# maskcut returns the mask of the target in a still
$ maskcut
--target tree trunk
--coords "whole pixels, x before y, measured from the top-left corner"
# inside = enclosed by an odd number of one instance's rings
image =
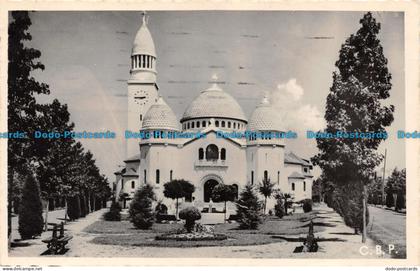
[[[68,206],[67,197],[65,197],[65,211],[64,224],[68,223],[67,222],[67,216]]]
[[[226,215],[227,211],[226,204],[226,200],[224,203],[224,223],[226,223]]]
[[[88,208],[88,213],[92,212],[91,207],[91,194],[92,193],[88,192],[88,206],[87,210]]]
[[[367,207],[366,200],[366,187],[363,183],[363,221],[362,238],[362,243],[365,243],[366,241],[366,234],[367,236],[366,227],[367,229],[366,220],[366,211]]]
[[[176,218],[178,221],[178,198],[176,198]]]
[[[265,216],[266,211],[267,197],[265,197],[264,202],[264,208],[263,213]]]
[[[96,211],[96,198],[97,197],[93,196],[93,210]]]
[[[48,222],[49,206],[49,201],[51,200],[47,199],[46,210],[44,225],[44,231],[47,231],[48,229]]]
[[[288,211],[287,202],[287,198],[286,197],[284,201],[285,215],[289,214],[287,213]]]

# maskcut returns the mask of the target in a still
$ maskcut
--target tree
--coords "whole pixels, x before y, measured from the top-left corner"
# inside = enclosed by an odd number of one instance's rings
[[[15,177],[19,175],[23,177],[27,169],[27,161],[33,161],[33,151],[32,146],[35,142],[32,138],[32,132],[37,128],[41,127],[34,127],[34,121],[37,117],[37,105],[34,94],[49,94],[48,85],[37,82],[31,75],[31,72],[44,69],[44,65],[36,60],[41,56],[40,51],[35,49],[26,47],[25,43],[33,38],[28,31],[31,21],[27,11],[13,11],[11,14],[11,19],[8,30],[8,115],[8,131],[13,132],[22,131],[27,131],[27,138],[8,140],[8,237],[10,246],[11,234],[11,217],[13,200],[19,198],[20,191],[14,189],[22,186],[19,179]]]
[[[264,178],[259,186],[259,191],[264,197],[264,203],[263,210],[263,214],[265,214],[266,210],[267,198],[270,198],[273,192],[274,183],[271,183],[270,179],[268,178]]]
[[[184,197],[186,197],[190,195],[195,191],[195,187],[189,182],[185,180],[181,179],[179,180],[173,180],[164,184],[164,192],[163,192],[165,197],[173,199],[176,199],[176,216],[178,219],[178,199]]]
[[[211,198],[212,198],[214,202],[224,202],[224,220],[226,223],[226,215],[227,209],[226,204],[227,206],[227,201],[234,201],[235,199],[236,194],[236,190],[233,186],[220,183],[214,187]]]
[[[378,204],[382,204],[382,179],[381,177],[377,177],[367,186],[368,196],[368,203],[376,205]]]
[[[22,193],[22,203],[20,207],[19,218],[19,227],[18,229],[22,239],[29,239],[41,234],[43,229],[42,205],[41,201],[39,185],[34,175],[28,172],[28,174],[26,174],[26,178]]]
[[[240,228],[245,229],[257,229],[259,225],[262,221],[260,214],[262,208],[261,203],[258,199],[258,197],[254,191],[252,185],[247,185],[243,191],[241,192],[240,197],[236,203],[237,209],[238,221],[240,225]]]
[[[75,195],[76,196],[71,196],[67,201],[67,213],[71,221],[75,220],[81,217],[81,211],[80,200],[79,196]]]
[[[387,67],[387,60],[383,54],[383,49],[378,38],[380,26],[369,11],[360,21],[361,27],[356,34],[350,36],[341,47],[339,58],[336,64],[338,71],[333,73],[333,83],[327,98],[325,118],[327,122],[327,126],[324,132],[332,134],[343,131],[361,134],[373,132],[378,134],[386,132],[385,127],[389,126],[393,120],[394,107],[385,105],[382,101],[388,98],[391,87],[391,76]],[[343,136],[334,138],[317,138],[317,145],[320,151],[312,160],[315,165],[319,165],[327,179],[332,180],[336,186],[342,186],[351,183],[361,183],[353,187],[359,189],[358,193],[352,194],[357,198],[350,199],[359,202],[358,198],[362,198],[364,215],[366,211],[366,185],[371,181],[375,169],[379,164],[383,157],[376,152],[379,145],[386,138],[371,136],[363,139]],[[365,242],[366,236],[366,219],[365,219],[362,242]],[[358,205],[345,204],[346,207],[351,208]],[[342,212],[343,216],[353,212]],[[344,191],[342,188],[336,191]]]
[[[289,193],[285,193],[284,195],[283,193],[284,201],[285,215],[288,215],[288,209],[289,203],[293,200],[293,196]],[[290,202],[289,200],[290,198]]]
[[[322,181],[321,177],[319,177],[313,182],[312,189],[312,200],[315,202],[321,202],[323,198]]]
[[[154,213],[152,209],[152,203],[155,199],[155,195],[153,191],[153,187],[147,184],[138,189],[130,205],[129,212],[130,217],[131,221],[137,228],[142,229],[146,229],[150,228],[153,224],[154,220]]]
[[[398,211],[403,208],[405,207],[406,182],[406,170],[404,169],[403,168],[400,172],[396,167],[392,172],[391,176],[388,177],[385,188],[385,192],[387,193],[387,207],[391,207],[394,206],[394,194],[396,195],[395,210]],[[392,204],[391,201],[391,197],[392,199]]]
[[[120,221],[121,219],[121,213],[120,215],[121,208],[117,202],[113,201],[108,212],[104,214],[104,219],[107,221]]]
[[[386,194],[386,203],[385,203],[388,208],[390,208],[394,206],[394,198],[392,193],[388,192]]]
[[[274,207],[275,215],[280,218],[282,218],[283,217],[285,213],[284,200],[284,196],[279,190],[275,192],[274,196],[276,200],[276,203]]]

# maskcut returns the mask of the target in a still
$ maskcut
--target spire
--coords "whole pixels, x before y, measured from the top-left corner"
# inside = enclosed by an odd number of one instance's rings
[[[269,106],[270,104],[269,93],[270,92],[266,91],[265,90],[263,98],[260,103],[259,106]]]
[[[142,13],[142,25],[145,26],[147,25],[147,16],[146,18],[147,13],[148,12],[144,11]]]
[[[218,79],[219,79],[217,74],[216,73],[212,75],[210,83],[212,83],[212,86],[207,90],[220,90],[221,92],[221,88],[218,85]]]

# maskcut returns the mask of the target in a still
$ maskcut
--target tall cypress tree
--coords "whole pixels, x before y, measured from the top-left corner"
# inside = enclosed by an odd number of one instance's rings
[[[20,234],[22,239],[29,239],[41,234],[43,229],[42,205],[40,195],[40,190],[38,182],[34,175],[28,172],[26,175],[26,177],[22,193],[22,202],[20,207],[19,216],[19,226],[18,230]]]
[[[327,122],[327,126],[324,132],[333,133],[340,131],[364,133],[369,132],[385,132],[385,127],[390,125],[393,120],[394,107],[382,105],[382,101],[390,96],[391,82],[391,75],[388,70],[387,63],[378,35],[380,30],[380,26],[370,12],[367,12],[360,21],[361,27],[356,34],[350,36],[341,47],[339,59],[336,63],[337,70],[333,75],[333,84],[327,98],[325,118]],[[382,157],[376,151],[383,138],[358,139],[350,138],[340,138],[326,139],[318,138],[317,143],[320,153],[313,158],[313,162],[321,167],[326,178],[333,181],[336,186],[343,186],[353,183],[352,187],[359,191],[350,200],[356,204],[344,203],[340,200],[333,201],[343,206],[334,206],[338,209],[351,208],[353,210],[341,210],[340,214],[362,217],[366,211],[365,207],[360,209],[360,201],[366,206],[366,196],[365,185],[369,183],[373,176],[375,167],[380,164]],[[348,223],[353,227],[359,227],[360,223]],[[354,217],[350,219],[345,217],[345,221],[355,221]],[[340,187],[337,191],[344,191]],[[363,234],[363,241],[365,241],[365,234]]]

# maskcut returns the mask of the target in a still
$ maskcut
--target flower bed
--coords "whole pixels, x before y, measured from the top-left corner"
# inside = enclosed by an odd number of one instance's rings
[[[200,241],[219,240],[226,240],[227,236],[223,234],[217,234],[205,233],[201,232],[201,233],[197,232],[193,232],[191,233],[176,233],[160,235],[155,237],[156,240],[165,240],[186,241]]]
[[[224,234],[214,234],[214,226],[207,226],[197,223],[194,228],[194,231],[188,233],[185,229],[181,229],[174,233],[168,233],[161,235],[156,236],[154,240],[164,240],[187,241],[197,241],[220,240],[226,240],[227,236]]]

